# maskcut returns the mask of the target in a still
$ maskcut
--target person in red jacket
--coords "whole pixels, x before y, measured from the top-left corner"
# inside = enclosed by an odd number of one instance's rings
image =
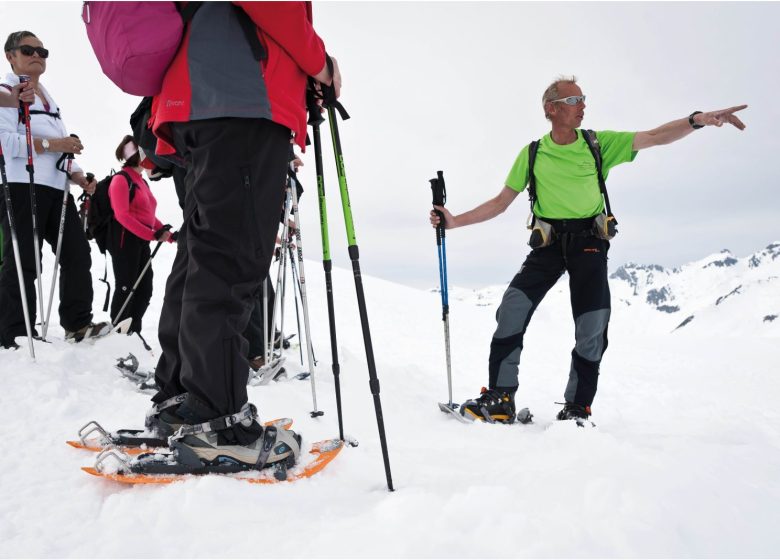
[[[151,265],[143,275],[132,298],[123,309],[121,317],[119,314],[133,287],[138,280],[151,255],[149,243],[154,240],[162,242],[173,241],[170,227],[163,224],[155,215],[157,202],[142,174],[141,160],[142,154],[130,135],[126,135],[116,149],[116,159],[124,164],[121,171],[114,176],[109,186],[108,192],[114,217],[109,227],[107,250],[112,258],[116,289],[111,305],[111,316],[114,324],[128,317],[133,318],[129,333],[141,333],[142,319],[148,307],[153,292],[153,273]]]
[[[242,335],[248,323],[255,295],[265,280],[272,258],[285,182],[291,138],[304,149],[306,132],[305,94],[308,76],[340,89],[340,73],[334,59],[332,75],[328,70],[325,47],[312,25],[310,4],[306,2],[203,2],[187,25],[180,47],[164,77],[161,91],[153,100],[150,125],[158,139],[157,155],[176,153],[186,161],[184,222],[178,241],[177,255],[168,281],[158,330],[162,353],[154,374],[160,391],[152,399],[156,406],[148,417],[147,428],[162,437],[175,433],[169,443],[181,468],[204,472],[228,468],[258,470],[275,463],[291,464],[300,452],[300,436],[283,428],[263,428],[256,420],[256,408],[249,404],[246,387],[248,375],[248,343]]]

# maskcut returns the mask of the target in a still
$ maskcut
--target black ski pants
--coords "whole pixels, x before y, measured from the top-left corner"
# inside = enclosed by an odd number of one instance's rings
[[[59,307],[60,325],[67,331],[79,330],[91,322],[93,295],[90,248],[81,226],[73,196],[69,195],[66,209],[60,261],[59,292]],[[29,183],[9,183],[14,218],[29,312],[33,329],[37,318],[36,268]],[[4,261],[0,277],[0,335],[4,343],[12,342],[15,337],[26,335],[21,294],[8,221],[6,217],[2,220]],[[38,234],[42,246],[45,240],[55,253],[58,239],[64,191],[41,185],[35,185],[36,197]],[[49,286],[42,286],[43,293],[48,297]]]
[[[609,242],[576,230],[582,227],[579,221],[573,221],[575,231],[559,234],[557,240],[550,246],[532,251],[504,294],[497,315],[497,327],[491,343],[489,362],[489,386],[515,392],[518,385],[518,370],[524,335],[534,312],[546,294],[564,273],[568,271],[572,312],[575,325],[575,346],[573,350],[568,382],[564,395],[565,401],[590,407],[596,394],[600,362],[608,344],[607,331],[610,314],[610,297],[607,274],[607,257]],[[565,222],[558,228],[567,229]]]
[[[142,326],[142,319],[149,305],[153,290],[153,271],[151,265],[145,272],[133,296],[119,318],[118,314],[139,278],[151,255],[150,243],[136,236],[113,219],[109,227],[107,250],[111,256],[115,282],[115,290],[111,305],[111,319],[116,324],[127,317],[132,318],[131,331],[140,333]]]
[[[178,241],[177,254],[167,283],[159,328],[159,338],[163,352],[155,372],[160,391],[152,400],[157,403],[184,392],[189,394],[177,411],[188,423],[201,422],[238,412],[247,401],[248,344],[243,336],[254,304],[254,298],[270,267],[284,192],[290,137],[289,129],[265,119],[226,118],[172,124],[172,131],[177,150],[184,155],[187,165],[184,222]],[[249,444],[261,435],[260,427],[255,423],[249,429],[237,424],[219,435],[223,442]]]

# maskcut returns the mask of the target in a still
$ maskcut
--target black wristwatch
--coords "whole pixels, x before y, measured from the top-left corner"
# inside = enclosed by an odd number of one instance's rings
[[[688,120],[689,123],[693,129],[699,129],[704,127],[706,125],[700,125],[695,123],[694,119],[695,115],[703,113],[700,111],[695,111],[689,115]]]

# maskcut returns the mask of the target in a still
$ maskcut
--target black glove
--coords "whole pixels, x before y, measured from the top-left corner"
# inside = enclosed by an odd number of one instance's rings
[[[171,230],[172,226],[169,224],[165,224],[165,225],[154,233],[154,236],[156,240],[160,240],[160,239],[165,232]]]

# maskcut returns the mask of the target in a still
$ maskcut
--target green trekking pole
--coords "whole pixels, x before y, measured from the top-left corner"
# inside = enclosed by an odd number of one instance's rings
[[[336,99],[335,94],[335,88],[322,84],[323,96],[323,105],[327,110],[339,182],[342,205],[348,242],[348,251],[352,265],[356,289],[363,336],[369,374],[369,385],[373,397],[383,457],[388,489],[393,492],[392,480],[380,396],[380,387],[377,375],[365,299],[359,262],[359,253],[352,216],[343,156],[338,128],[336,110],[344,121],[350,117]],[[331,76],[333,69],[330,58],[326,57]]]
[[[327,220],[327,210],[324,186],[324,174],[322,156],[322,148],[320,130],[320,124],[324,121],[314,91],[313,81],[307,93],[307,107],[309,115],[308,124],[312,126],[319,205],[323,256],[323,266],[325,274],[326,289],[333,371],[339,431],[339,439],[344,441],[343,422],[340,383],[340,367],[339,363],[332,281],[332,264],[329,245],[329,232]]]

